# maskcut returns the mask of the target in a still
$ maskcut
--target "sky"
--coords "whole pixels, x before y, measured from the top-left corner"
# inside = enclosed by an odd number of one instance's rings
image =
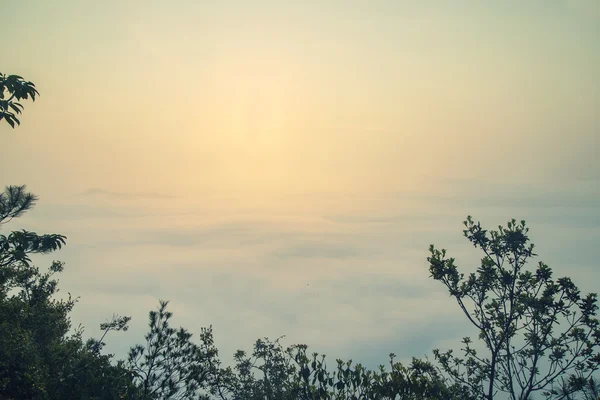
[[[463,336],[477,335],[441,286],[429,278],[426,260],[430,243],[447,249],[465,271],[473,271],[481,255],[462,236],[462,222],[469,214],[491,229],[513,218],[526,220],[539,255],[560,276],[571,276],[584,292],[599,290],[596,250],[600,235],[600,163],[595,155],[600,146],[600,3],[595,0],[467,1],[244,1],[125,1],[27,0],[2,3],[0,73],[17,74],[35,83],[42,96],[28,103],[17,130],[1,124],[0,183],[24,184],[41,198],[33,211],[3,228],[65,233],[69,243],[61,252],[39,259],[40,267],[54,259],[66,261],[60,291],[81,297],[71,319],[86,326],[86,335],[99,336],[99,324],[115,313],[132,316],[131,330],[107,337],[108,349],[120,355],[143,338],[149,312],[162,299],[169,299],[174,323],[199,334],[201,327],[212,325],[222,359],[227,363],[236,349],[250,349],[256,338],[286,335],[283,344],[305,343],[318,352],[375,365],[385,363],[391,351],[404,360],[430,354],[432,349],[454,347]]]

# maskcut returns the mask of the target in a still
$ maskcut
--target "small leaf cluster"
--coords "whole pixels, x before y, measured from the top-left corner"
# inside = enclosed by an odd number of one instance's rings
[[[40,95],[39,94],[33,83],[25,80],[21,76],[15,75],[7,75],[0,72],[0,120],[4,119],[13,129],[15,125],[20,125],[20,121],[17,117],[17,115],[21,114],[24,108],[20,101],[30,99],[35,102],[36,95]]]

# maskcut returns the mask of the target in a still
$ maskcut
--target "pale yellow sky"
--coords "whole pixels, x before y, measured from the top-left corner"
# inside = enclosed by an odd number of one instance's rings
[[[191,2],[46,2],[33,1],[6,5],[3,14],[30,21],[25,27],[7,23],[0,29],[16,39],[5,43],[3,72],[20,73],[38,84],[43,97],[28,109],[5,163],[17,163],[21,151],[30,151],[34,165],[60,178],[64,190],[77,192],[89,187],[123,190],[213,191],[272,194],[309,191],[362,192],[424,189],[431,177],[471,178],[527,182],[559,176],[564,180],[587,174],[582,157],[592,160],[588,150],[597,145],[600,63],[598,17],[592,2],[544,2],[468,3],[360,2]],[[37,174],[34,168],[18,172],[17,178],[31,182]]]

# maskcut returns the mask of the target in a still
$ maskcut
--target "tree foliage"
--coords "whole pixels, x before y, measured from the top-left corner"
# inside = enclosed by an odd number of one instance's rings
[[[201,392],[207,388],[212,367],[211,360],[216,359],[217,351],[213,344],[211,328],[204,329],[201,335],[201,345],[196,345],[192,340],[192,334],[183,328],[176,329],[170,326],[169,321],[173,314],[167,310],[168,301],[160,301],[159,310],[149,312],[149,331],[145,336],[146,343],[136,345],[130,349],[126,364],[136,384],[140,389],[139,398],[144,400],[155,399],[167,400],[203,398]]]
[[[446,250],[430,247],[429,268],[432,278],[444,284],[467,318],[477,329],[485,351],[478,351],[470,338],[464,338],[461,356],[455,355],[453,351],[435,351],[435,356],[445,373],[456,382],[469,388],[474,395],[491,400],[497,393],[503,393],[511,399],[525,400],[533,398],[534,393],[541,393],[548,399],[569,399],[594,385],[593,376],[600,366],[600,327],[597,317],[597,296],[594,292],[583,296],[570,278],[553,278],[552,269],[540,261],[533,271],[525,269],[526,263],[535,257],[525,222],[510,221],[506,227],[499,226],[498,230],[487,231],[469,217],[465,222],[464,236],[477,248],[482,249],[484,256],[476,271],[466,276],[458,270],[454,258],[446,257]]]
[[[40,95],[32,82],[26,81],[20,76],[16,75],[7,75],[0,72],[0,122],[3,118],[13,129],[15,124],[20,125],[20,121],[17,117],[17,115],[21,114],[24,108],[20,101],[30,99],[35,102],[36,95]]]
[[[222,400],[260,399],[277,400],[346,400],[370,399],[374,400],[453,399],[474,399],[458,385],[448,387],[444,379],[433,365],[427,361],[414,359],[408,367],[394,361],[395,355],[391,353],[388,366],[381,365],[378,369],[373,371],[366,368],[360,363],[354,364],[352,360],[345,361],[337,359],[332,369],[328,368],[325,355],[309,353],[307,345],[294,345],[284,348],[280,343],[281,338],[273,341],[266,338],[256,340],[252,354],[239,350],[234,356],[235,366],[219,370],[212,384],[212,393]]]
[[[251,353],[239,350],[235,353],[233,366],[223,367],[213,340],[212,328],[204,328],[199,336],[199,345],[192,343],[192,334],[182,328],[176,329],[170,326],[171,312],[167,311],[168,302],[161,300],[158,310],[149,312],[149,330],[145,337],[145,343],[132,347],[125,365],[133,377],[136,394],[127,398],[144,400],[165,399],[267,400],[347,400],[351,399],[394,400],[414,400],[419,399],[444,400],[457,399],[472,400],[476,399],[459,385],[447,386],[445,379],[429,361],[414,359],[408,367],[394,361],[395,356],[391,353],[389,365],[372,371],[359,364],[348,361],[337,360],[332,370],[328,369],[325,356],[315,353],[309,354],[307,345],[294,345],[284,348],[279,339],[272,341],[267,338],[257,340]]]
[[[102,399],[118,399],[129,391],[133,385],[121,363],[113,364],[110,355],[101,354],[104,342],[91,339],[84,343],[81,328],[72,332],[69,314],[78,300],[71,297],[57,299],[58,285],[56,275],[63,271],[64,264],[54,260],[45,272],[31,263],[31,255],[55,252],[66,244],[66,237],[58,234],[40,234],[22,230],[0,236],[0,399],[60,399],[69,398]],[[27,192],[25,186],[9,186],[0,197],[0,225],[30,210],[35,203],[35,196]],[[127,317],[103,325],[106,334],[109,330],[126,330]]]
[[[59,234],[42,234],[22,230],[0,235],[0,399],[120,399],[136,391],[121,362],[115,364],[111,362],[112,355],[101,354],[104,342],[92,339],[84,342],[82,338],[83,331],[81,327],[72,332],[69,315],[77,301],[70,296],[57,300],[58,284],[57,275],[63,271],[64,264],[54,260],[45,272],[32,264],[31,256],[35,254],[47,254],[61,249],[66,243],[66,237]],[[38,93],[33,83],[24,81],[20,76],[0,74],[0,120],[5,119],[13,128],[20,123],[16,116],[23,108],[19,101],[30,97],[33,101]],[[0,196],[0,227],[33,208],[38,198],[23,186],[7,186]],[[115,319],[101,327],[106,333],[111,330],[126,330],[128,317]]]

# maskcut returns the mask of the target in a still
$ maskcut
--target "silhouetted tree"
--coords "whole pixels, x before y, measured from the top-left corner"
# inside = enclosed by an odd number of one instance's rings
[[[69,314],[77,301],[69,295],[67,299],[55,299],[59,284],[54,275],[63,271],[64,264],[55,260],[45,273],[31,263],[31,255],[50,253],[60,249],[66,242],[65,236],[56,234],[39,234],[23,230],[0,236],[0,399],[54,399],[75,398],[98,399],[117,399],[128,392],[134,393],[134,388],[122,364],[111,365],[111,355],[101,355],[104,342],[91,339],[83,344],[81,328],[69,335],[71,325]],[[31,209],[37,198],[25,190],[25,186],[9,186],[0,196],[0,226]],[[112,321],[102,326],[106,333],[111,330],[126,330],[127,317],[117,317]]]
[[[70,295],[65,299],[58,300],[54,297],[58,291],[58,281],[54,277],[63,271],[64,264],[54,260],[45,273],[32,264],[31,255],[51,253],[60,249],[66,244],[66,237],[58,234],[41,234],[22,230],[0,235],[0,399],[114,399],[131,398],[137,391],[121,362],[114,365],[110,362],[112,355],[101,354],[104,336],[111,330],[126,330],[129,317],[117,317],[101,326],[104,331],[103,339],[83,341],[81,327],[69,335],[71,324],[69,314],[76,302]],[[4,119],[14,128],[23,107],[18,101],[31,97],[33,101],[38,93],[33,83],[24,81],[21,77],[0,74],[0,120]],[[0,227],[25,213],[35,205],[37,198],[23,186],[8,186],[0,195]]]
[[[240,350],[234,355],[235,365],[221,370],[211,388],[211,393],[221,400],[346,400],[350,399],[389,400],[414,400],[419,399],[442,400],[458,399],[467,400],[476,399],[458,385],[448,387],[444,379],[433,365],[426,361],[414,359],[408,367],[394,361],[394,355],[390,354],[389,367],[381,365],[378,370],[372,371],[359,364],[353,364],[352,360],[344,361],[337,359],[333,370],[328,370],[325,356],[317,353],[307,354],[307,345],[294,345],[287,348],[282,347],[279,339],[272,341],[266,338],[256,341],[252,355]]]
[[[251,355],[239,349],[234,355],[234,366],[223,369],[213,363],[211,386],[212,394],[221,399],[246,399],[250,400],[279,399],[283,400],[298,398],[293,396],[293,388],[295,375],[297,370],[291,358],[281,345],[278,338],[275,342],[267,338],[256,340]]]
[[[196,345],[191,339],[193,335],[183,328],[176,329],[171,327],[169,323],[172,313],[166,310],[168,301],[160,301],[159,310],[149,312],[149,332],[145,335],[146,343],[134,346],[130,350],[126,365],[133,376],[136,384],[141,390],[136,398],[145,400],[154,399],[166,400],[171,399],[184,399],[207,398],[203,394],[203,390],[207,388],[211,371],[211,361],[216,358],[218,353],[213,343],[211,328],[202,329],[201,345]]]
[[[582,295],[570,278],[552,279],[552,269],[540,261],[534,271],[525,270],[525,264],[536,255],[530,242],[525,221],[518,223],[514,220],[494,231],[485,230],[469,216],[465,222],[464,236],[476,247],[481,249],[484,255],[476,272],[466,276],[459,272],[454,259],[446,257],[446,251],[430,247],[429,268],[432,277],[445,285],[468,319],[478,330],[486,351],[485,355],[475,350],[469,337],[463,339],[462,356],[457,356],[451,351],[442,352],[437,349],[434,353],[444,372],[456,382],[469,388],[474,395],[491,400],[498,393],[504,393],[511,399],[528,400],[537,392],[550,399],[569,399],[589,388],[590,379],[600,365],[600,330],[597,315],[597,294]]]

